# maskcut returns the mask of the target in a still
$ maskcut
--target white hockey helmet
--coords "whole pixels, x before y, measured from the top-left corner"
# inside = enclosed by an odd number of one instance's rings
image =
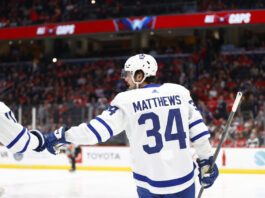
[[[139,84],[143,82],[146,78],[146,77],[155,76],[158,68],[157,63],[154,57],[150,55],[146,54],[138,54],[131,57],[125,62],[124,69],[125,72],[130,72],[134,83]],[[144,77],[142,81],[137,83],[134,80],[134,76],[136,71],[137,71],[139,70],[143,71],[144,75]]]

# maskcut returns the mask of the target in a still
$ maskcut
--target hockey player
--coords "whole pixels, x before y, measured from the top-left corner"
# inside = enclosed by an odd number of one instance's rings
[[[129,90],[118,94],[111,103],[108,109],[88,123],[83,123],[78,126],[74,126],[70,128],[62,127],[46,137],[46,146],[49,152],[56,154],[55,147],[61,144],[73,143],[76,144],[95,144],[105,141],[123,131],[125,131],[129,140],[132,163],[133,176],[135,180],[139,197],[166,197],[191,198],[195,197],[195,165],[192,159],[190,148],[190,142],[191,142],[199,158],[198,163],[200,173],[199,178],[202,185],[206,188],[210,187],[214,182],[218,175],[218,167],[214,164],[214,169],[207,172],[209,166],[212,162],[212,149],[208,139],[209,137],[208,129],[204,123],[201,115],[191,99],[189,91],[180,85],[167,83],[163,84],[154,84],[157,68],[157,62],[152,56],[145,54],[140,54],[130,57],[125,64],[123,74]]]
[[[0,142],[6,146],[11,152],[16,153],[23,153],[27,151],[32,150],[39,152],[45,149],[44,142],[44,138],[42,134],[42,133],[37,130],[33,130],[29,131],[24,127],[20,124],[17,121],[14,115],[10,109],[10,108],[6,106],[3,102],[0,102]]]

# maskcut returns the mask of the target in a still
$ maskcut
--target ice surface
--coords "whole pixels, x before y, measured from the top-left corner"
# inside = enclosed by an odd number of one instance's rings
[[[0,169],[0,189],[3,188],[4,192],[1,198],[137,198],[135,183],[130,172],[86,171],[78,171],[71,173],[65,170],[34,170]],[[243,175],[221,174],[212,188],[205,190],[202,197],[205,198],[265,198],[265,189],[264,187],[265,175]],[[198,183],[197,182],[196,184],[198,193],[199,189]]]

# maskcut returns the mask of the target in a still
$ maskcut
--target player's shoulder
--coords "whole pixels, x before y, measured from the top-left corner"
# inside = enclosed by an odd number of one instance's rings
[[[164,83],[163,85],[164,89],[173,90],[183,94],[184,95],[188,94],[189,96],[190,91],[186,88],[183,86],[179,84],[171,83]]]
[[[4,103],[0,101],[0,112],[6,112],[10,111],[9,107]]]
[[[119,104],[124,104],[130,102],[130,101],[139,100],[139,98],[143,98],[145,97],[147,93],[145,89],[131,89],[133,90],[128,90],[117,94],[112,101],[112,103]],[[170,83],[165,83],[158,87],[157,88],[161,90],[161,94],[170,92],[171,93],[176,93],[181,96],[181,95],[187,97],[185,96],[189,96],[190,91],[183,86],[178,84]]]
[[[146,90],[140,89],[130,89],[132,90],[127,90],[119,93],[115,96],[111,103],[111,105],[120,106],[128,104],[134,101],[136,101],[140,99],[145,97],[146,95]]]
[[[131,89],[133,90],[129,90],[121,92],[116,95],[112,101],[119,102],[119,103],[123,103],[135,97],[136,97],[136,89]]]

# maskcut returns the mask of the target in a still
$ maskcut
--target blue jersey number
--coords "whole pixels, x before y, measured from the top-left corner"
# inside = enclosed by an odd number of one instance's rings
[[[111,113],[108,115],[113,115],[119,108],[115,106],[109,106],[107,110]]]
[[[143,145],[143,150],[149,154],[155,153],[159,152],[162,148],[163,146],[162,137],[160,133],[159,134],[160,125],[159,118],[155,113],[151,112],[152,113],[146,113],[141,115],[138,121],[139,125],[145,124],[146,120],[151,120],[153,125],[153,129],[149,130],[146,131],[148,137],[152,136],[155,138],[155,142],[156,142],[155,146],[151,147],[148,145]]]
[[[186,135],[184,131],[180,111],[179,109],[170,109],[169,111],[166,128],[165,135],[165,140],[168,141],[178,140],[179,141],[180,149],[182,149],[186,148],[186,143],[185,138],[186,140]],[[152,129],[146,131],[148,137],[152,136],[155,140],[155,145],[151,147],[147,144],[148,145],[143,145],[143,148],[146,153],[151,154],[160,152],[163,147],[162,135],[159,131],[160,129],[160,125],[159,116],[153,112],[149,113],[142,114],[138,120],[139,125],[145,124],[147,120],[151,120],[153,127]],[[177,131],[172,131],[173,125],[175,122]]]

